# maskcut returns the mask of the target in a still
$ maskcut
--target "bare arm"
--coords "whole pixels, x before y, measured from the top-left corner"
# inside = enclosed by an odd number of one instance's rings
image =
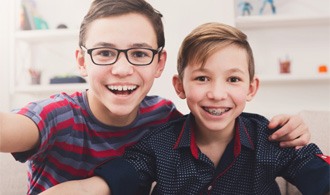
[[[0,113],[0,152],[18,152],[30,150],[38,144],[39,136],[38,128],[34,122],[30,119],[25,116],[19,114],[9,113]]]
[[[298,115],[278,115],[274,117],[273,117],[270,122],[268,127],[272,129],[277,127],[278,126],[283,126],[280,128],[270,136],[270,140],[275,141],[280,141],[280,146],[283,147],[294,147],[299,148],[309,143],[311,135],[308,128],[307,124],[303,121],[302,117]]]
[[[65,182],[52,187],[45,191],[40,194],[41,195],[59,195],[57,194],[64,195],[73,195],[71,194],[78,195],[111,195],[110,189],[109,188],[107,184],[102,178],[95,176],[93,177],[81,180],[77,180]]]

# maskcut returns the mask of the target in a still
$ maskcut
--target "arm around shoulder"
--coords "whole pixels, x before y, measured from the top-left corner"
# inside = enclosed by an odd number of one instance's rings
[[[71,194],[80,195],[111,195],[111,193],[110,189],[107,184],[102,178],[95,176],[93,177],[81,180],[68,181],[57,185],[52,187],[45,191],[39,194],[42,195],[59,195],[57,194],[66,195],[73,195]]]
[[[9,113],[0,113],[0,152],[20,152],[29,150],[33,148],[38,144],[39,140],[39,133],[38,128],[32,120],[25,116],[19,114]]]

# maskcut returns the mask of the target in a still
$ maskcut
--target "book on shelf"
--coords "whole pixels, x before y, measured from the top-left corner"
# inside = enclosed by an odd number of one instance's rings
[[[40,16],[37,9],[36,10],[36,5],[34,1],[30,0],[22,0],[21,2],[21,6],[20,25],[20,30],[29,30],[44,29],[48,29],[48,25],[46,21]]]

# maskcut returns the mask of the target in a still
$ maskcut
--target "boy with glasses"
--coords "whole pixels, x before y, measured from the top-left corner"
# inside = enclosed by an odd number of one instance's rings
[[[55,185],[66,181],[86,178],[94,167],[111,158],[121,156],[127,146],[133,145],[147,132],[152,128],[163,124],[168,121],[183,116],[176,109],[171,101],[155,96],[147,96],[155,78],[160,77],[165,65],[167,52],[163,49],[165,42],[163,26],[161,19],[162,15],[149,4],[143,0],[94,0],[81,25],[79,39],[79,48],[75,53],[77,62],[81,75],[87,77],[90,86],[88,90],[71,94],[62,93],[52,96],[48,99],[32,102],[23,108],[15,110],[14,113],[0,113],[0,152],[12,152],[16,160],[23,162],[29,161],[29,179],[28,194],[37,194]],[[278,141],[288,141],[291,146],[305,145],[309,140],[309,132],[299,115],[291,117],[283,115],[274,119],[270,126],[284,125],[277,133]]]

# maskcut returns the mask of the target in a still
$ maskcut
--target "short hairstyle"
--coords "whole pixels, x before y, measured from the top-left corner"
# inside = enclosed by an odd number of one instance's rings
[[[162,20],[162,14],[151,6],[151,5],[144,0],[94,0],[91,5],[89,10],[82,22],[80,27],[79,42],[79,46],[84,45],[86,40],[86,36],[88,28],[92,22],[98,19],[107,17],[112,16],[118,16],[131,13],[135,13],[140,14],[147,17],[151,23],[155,31],[157,37],[157,41],[158,47],[165,47],[165,41],[164,30]],[[143,28],[143,26],[140,27]]]
[[[224,24],[213,22],[203,24],[194,29],[183,41],[180,48],[178,53],[177,66],[177,70],[180,78],[182,79],[184,75],[183,74],[185,69],[189,63],[198,64],[204,65],[209,56],[213,54],[221,48],[233,44],[247,51],[248,60],[248,67],[249,71],[250,81],[252,81],[255,72],[255,68],[253,55],[252,50],[247,40],[247,36],[239,30],[231,26]]]

